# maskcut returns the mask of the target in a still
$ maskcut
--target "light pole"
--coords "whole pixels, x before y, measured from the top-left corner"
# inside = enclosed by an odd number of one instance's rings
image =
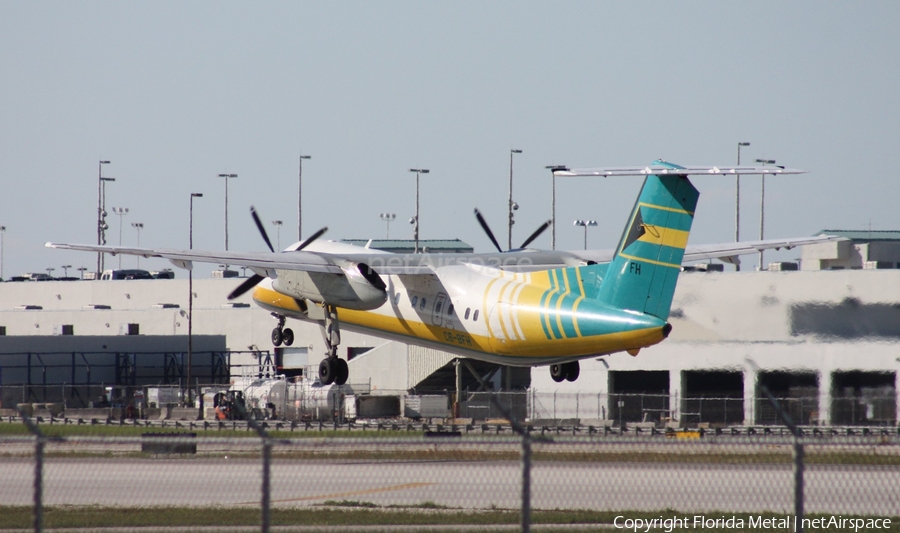
[[[416,172],[416,210],[414,219],[410,221],[414,226],[415,253],[419,253],[419,228],[420,230],[419,221],[420,221],[419,214],[419,192],[420,174],[426,174],[431,171],[428,169],[409,169],[409,172]]]
[[[740,238],[740,183],[740,174],[736,174],[736,192],[735,215],[735,242],[739,242]],[[742,147],[750,146],[750,142],[738,142],[737,147],[737,166],[740,166],[741,152]],[[736,265],[736,270],[740,270],[740,264]]]
[[[83,267],[78,267],[77,269],[80,273],[80,279],[84,280],[84,272],[88,270],[87,268],[82,266]]]
[[[379,215],[382,221],[386,222],[387,227],[386,230],[386,239],[389,239],[389,228],[390,222],[396,219],[396,213],[382,213]]]
[[[118,244],[121,248],[122,242],[122,238],[123,216],[129,213],[129,208],[125,207],[113,207],[112,209],[115,214],[119,216],[120,220],[119,236],[119,240]],[[121,269],[121,262],[122,258],[121,254],[118,254],[118,269]]]
[[[598,224],[596,220],[575,220],[572,225],[579,226],[584,226],[584,250],[587,250],[587,228],[590,226],[597,226]]]
[[[277,230],[277,250],[281,251],[280,242],[280,231],[282,224],[283,226],[283,221],[281,220],[274,220],[273,219],[272,224],[276,226]]]
[[[765,185],[765,174],[761,174],[761,188],[760,211],[760,216],[759,239],[763,241],[764,235],[764,207]],[[766,164],[774,165],[777,161],[768,159],[756,159],[756,162],[762,164],[764,168]],[[759,270],[763,271],[763,260],[764,250],[759,250]]]
[[[3,238],[6,230],[6,226],[0,226],[0,280],[3,280],[3,245]]]
[[[513,214],[514,210],[518,209],[518,205],[513,200],[512,194],[513,188],[513,154],[522,154],[522,150],[518,149],[511,149],[510,154],[509,190],[508,203],[508,241],[507,250],[512,249],[511,231],[514,223]]]
[[[549,165],[544,168],[551,170],[552,176],[551,212],[551,249],[555,251],[555,233],[556,221],[555,217],[556,213],[555,192],[555,184],[556,172],[567,169],[566,165]]]
[[[67,272],[68,268],[72,268],[72,265],[63,265],[59,268],[63,268],[64,272],[64,278],[67,278],[68,276]]]
[[[144,226],[144,223],[136,222],[131,224],[133,228],[135,228],[137,232],[137,247],[140,247],[140,233]],[[136,256],[137,260],[137,264],[136,268],[140,269],[140,255]]]
[[[49,267],[47,268],[46,268],[48,275],[48,276],[52,278],[52,272],[55,271],[55,268]]]
[[[236,174],[220,174],[218,176],[224,179],[225,183],[224,212],[224,229],[225,251],[228,251],[228,246],[229,242],[228,235],[228,180],[231,178],[236,178],[239,176]],[[227,270],[227,265],[225,267]]]
[[[302,239],[302,166],[303,159],[311,160],[311,155],[300,155],[299,158],[298,183],[298,228],[297,239],[299,243]]]
[[[104,164],[110,164],[110,160],[100,160],[98,166],[98,216],[97,221],[98,241],[98,245],[105,245],[105,231],[108,227],[105,221],[106,216],[105,205],[105,181],[115,181],[115,178],[104,178],[102,175],[102,169]],[[98,251],[97,264],[97,278],[98,280],[104,267],[104,254]]]
[[[193,300],[192,279],[192,268],[188,269],[189,277],[188,323],[188,358],[187,379],[188,403],[190,399],[192,359],[192,304]],[[193,249],[193,204],[194,198],[199,198],[204,195],[201,193],[191,193],[190,198],[189,221],[189,249]]]

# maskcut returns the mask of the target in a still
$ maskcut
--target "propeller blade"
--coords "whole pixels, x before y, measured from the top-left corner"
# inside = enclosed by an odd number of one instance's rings
[[[523,242],[520,248],[525,248],[545,231],[551,224],[551,220],[548,220],[543,224],[529,237]]]
[[[242,295],[254,287],[265,278],[257,274],[255,274],[249,278],[242,283],[233,291],[227,296],[227,299],[230,300],[234,299]]]
[[[251,205],[251,215],[259,231],[264,239],[270,250],[274,253],[275,251],[264,227],[254,207]]]
[[[477,208],[474,211],[476,217],[483,230],[485,231],[487,235],[498,251],[502,253],[503,251],[485,220]]]
[[[323,227],[305,240],[297,247],[292,251],[301,251],[327,231],[328,229],[327,227]]]

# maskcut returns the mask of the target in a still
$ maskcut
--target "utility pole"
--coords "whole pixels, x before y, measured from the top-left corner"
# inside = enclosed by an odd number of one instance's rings
[[[192,357],[193,352],[192,347],[192,305],[193,301],[192,278],[192,269],[188,269],[189,279],[188,322],[188,352],[187,385],[188,397],[185,403],[188,404],[190,400],[191,383]],[[203,197],[203,193],[191,193],[190,197],[189,220],[189,249],[193,250],[193,199]]]
[[[509,190],[508,203],[508,239],[507,250],[512,249],[512,227],[514,223],[513,211],[518,209],[518,204],[513,201],[513,154],[522,154],[522,150],[518,149],[511,149],[510,154]]]
[[[555,238],[556,234],[555,230],[556,226],[556,199],[555,190],[556,172],[567,169],[566,165],[550,165],[545,167],[546,169],[551,170],[552,178],[551,210],[551,249],[555,251],[556,242]]]
[[[759,241],[764,239],[764,208],[765,186],[765,174],[761,174],[761,188],[760,211]],[[762,164],[764,168],[766,164],[775,165],[776,161],[768,159],[756,159],[756,162]],[[763,260],[764,250],[759,250],[759,269],[761,272],[764,268],[764,264]]]
[[[431,171],[428,169],[409,169],[409,172],[416,172],[416,210],[414,219],[410,221],[414,226],[415,253],[419,253],[419,196],[420,174],[426,174]]]
[[[97,229],[98,240],[97,244],[101,246],[106,244],[105,235],[105,231],[108,227],[105,220],[107,214],[105,210],[105,181],[115,181],[115,178],[104,178],[102,175],[102,169],[104,164],[110,164],[110,160],[100,160],[98,166],[98,206]],[[97,260],[97,270],[96,279],[99,279],[104,267],[104,254],[98,251]]]
[[[302,163],[304,159],[311,159],[311,155],[300,155],[299,158],[298,183],[298,229],[297,238],[298,242],[302,242]]]

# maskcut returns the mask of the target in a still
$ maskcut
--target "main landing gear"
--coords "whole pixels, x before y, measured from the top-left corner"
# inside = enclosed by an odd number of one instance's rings
[[[285,322],[285,317],[274,313],[271,314],[278,319],[278,325],[272,330],[271,337],[273,345],[277,347],[283,344],[286,346],[291,346],[294,341],[294,332],[289,328],[284,328]]]
[[[337,350],[340,343],[340,334],[337,310],[334,306],[326,305],[325,310],[325,322],[323,326],[323,333],[327,349],[327,357],[320,362],[318,371],[320,383],[324,385],[328,385],[332,384],[342,385],[346,383],[349,376],[349,370],[347,361],[339,358],[337,354]]]
[[[552,379],[556,382],[561,382],[565,380],[573,382],[579,377],[580,373],[579,361],[572,361],[572,362],[560,364],[555,364],[550,366],[550,374]]]

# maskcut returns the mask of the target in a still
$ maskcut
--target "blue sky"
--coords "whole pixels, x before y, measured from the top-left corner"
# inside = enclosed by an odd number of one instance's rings
[[[509,149],[524,150],[515,160],[516,243],[550,215],[550,177],[544,166],[559,163],[575,167],[645,164],[658,157],[682,164],[735,164],[737,141],[752,142],[742,153],[743,164],[763,157],[810,173],[767,180],[766,237],[804,236],[824,228],[900,230],[900,185],[889,167],[900,142],[900,4],[893,2],[604,2],[374,3],[96,2],[44,3],[0,2],[0,225],[4,225],[4,277],[66,265],[93,267],[94,255],[43,249],[44,241],[96,243],[97,169],[99,159],[108,159],[107,207],[128,207],[122,242],[136,244],[132,222],[142,222],[141,246],[187,247],[189,193],[204,193],[195,203],[194,246],[205,249],[223,249],[224,172],[240,175],[229,183],[230,249],[265,249],[247,212],[255,204],[276,241],[272,220],[282,219],[281,246],[296,239],[297,167],[300,153],[312,155],[304,164],[304,234],[329,225],[329,239],[384,237],[380,212],[398,213],[391,237],[410,237],[415,198],[413,167],[431,168],[421,185],[421,238],[461,238],[484,252],[492,248],[471,214],[478,206],[504,243]],[[557,183],[557,248],[580,249],[583,235],[573,219],[597,219],[599,227],[589,229],[590,248],[614,247],[640,185],[639,180],[574,178]],[[695,178],[701,197],[691,243],[727,242],[734,239],[734,179]],[[759,220],[759,177],[742,178],[742,239],[756,239]],[[118,243],[119,216],[109,215],[108,243]],[[165,268],[167,262],[142,261],[142,267]],[[534,245],[550,248],[549,232]]]

